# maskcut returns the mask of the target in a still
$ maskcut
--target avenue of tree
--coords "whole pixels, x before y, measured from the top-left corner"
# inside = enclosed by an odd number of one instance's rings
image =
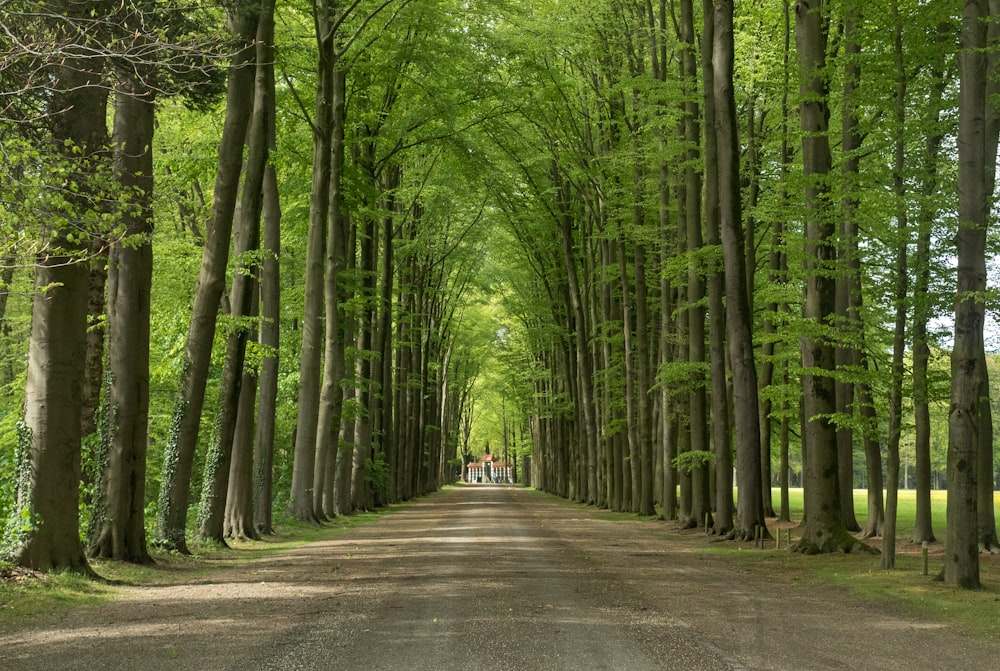
[[[987,354],[996,244],[995,169],[1000,123],[1000,6],[993,0],[748,0],[416,0],[8,1],[0,11],[0,503],[5,559],[40,570],[69,569],[91,574],[90,557],[151,563],[150,544],[184,553],[193,539],[217,543],[272,533],[274,512],[314,523],[412,498],[451,482],[489,445],[529,485],[596,506],[661,518],[740,541],[766,534],[768,517],[789,518],[789,478],[801,478],[806,510],[794,549],[809,554],[874,549],[863,540],[881,537],[881,566],[894,567],[898,488],[917,490],[917,521],[911,542],[937,541],[930,517],[931,486],[949,490],[943,580],[964,588],[979,588],[979,554],[1000,550],[995,524],[994,357]],[[861,485],[869,492],[865,527],[855,515],[852,490]]]

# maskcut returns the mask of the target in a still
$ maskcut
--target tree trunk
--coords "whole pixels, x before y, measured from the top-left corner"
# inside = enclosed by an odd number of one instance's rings
[[[101,390],[104,385],[104,368],[106,332],[103,320],[106,314],[106,297],[109,253],[106,239],[96,238],[91,242],[89,267],[87,340],[84,384],[82,389],[81,432],[84,437],[97,432],[97,414],[100,403]]]
[[[653,422],[651,403],[652,386],[650,367],[649,324],[646,272],[645,242],[637,239],[633,252],[633,273],[635,277],[636,313],[636,353],[638,373],[638,396],[637,400],[639,453],[641,464],[640,482],[641,490],[638,513],[644,516],[651,516],[656,514],[654,503],[653,450],[652,442]],[[638,224],[644,219],[641,207],[637,206],[636,219]],[[635,181],[640,182],[638,173]]]
[[[727,273],[733,272],[734,268],[726,268],[724,262],[708,271],[711,410],[712,447],[715,455],[716,472],[715,532],[721,535],[729,534],[734,526],[732,441],[730,427],[730,404],[727,374],[726,314],[723,300]],[[720,199],[719,142],[717,131],[716,89],[714,83],[716,75],[713,60],[715,35],[714,8],[713,0],[703,0],[704,33],[702,37],[702,61],[704,134],[705,188],[705,226],[708,245],[722,252]]]
[[[697,161],[700,132],[698,106],[692,96],[684,105],[684,139],[689,148],[684,173],[684,215],[681,220],[686,238],[686,249],[690,257],[687,280],[688,364],[699,371],[705,362],[704,335],[705,312],[701,302],[705,295],[704,282],[701,275],[702,269],[694,262],[695,255],[702,249],[701,177],[695,167]],[[703,461],[700,455],[708,454],[707,415],[704,373],[699,372],[691,374],[689,404],[689,450],[697,455],[690,469],[690,507],[687,520],[681,520],[689,527],[711,522],[708,462]],[[682,52],[682,76],[691,88],[696,91],[698,75],[695,54],[694,18],[691,0],[681,0],[681,40],[687,45]]]
[[[829,210],[827,177],[831,168],[828,128],[828,82],[825,74],[828,19],[823,0],[798,0],[796,7],[796,43],[799,60],[801,88],[800,118],[802,133],[803,170],[806,178],[805,247],[805,289],[803,317],[812,323],[811,330],[820,331],[832,328],[831,320],[835,315],[835,264],[834,228]],[[850,550],[859,545],[844,526],[839,485],[836,428],[830,419],[836,410],[834,385],[832,375],[835,369],[834,349],[827,338],[816,333],[801,338],[803,374],[801,378],[803,397],[803,476],[805,492],[805,523],[801,539],[794,548],[808,554]]]
[[[186,344],[179,391],[173,414],[167,445],[165,449],[156,533],[157,544],[187,554],[185,533],[192,469],[204,403],[205,390],[221,299],[225,286],[234,216],[239,189],[244,144],[252,110],[255,71],[253,42],[256,35],[258,8],[253,2],[233,4],[229,9],[232,34],[239,46],[229,70],[226,112],[219,149],[218,166],[212,204],[212,219],[203,253]]]
[[[397,501],[395,479],[393,475],[399,452],[398,444],[392,440],[393,408],[393,392],[396,381],[393,375],[393,332],[392,327],[394,312],[393,300],[395,272],[394,261],[394,226],[395,216],[401,208],[395,194],[402,181],[402,168],[394,167],[387,176],[388,205],[382,219],[379,297],[379,321],[376,330],[376,350],[379,354],[377,361],[379,373],[378,412],[375,418],[376,422],[375,431],[387,476],[386,490],[380,494],[384,498],[375,505],[386,505]]]
[[[991,16],[987,0],[965,0],[963,7],[959,60],[960,86],[959,102],[958,165],[959,226],[955,238],[958,270],[955,306],[955,332],[951,360],[951,400],[949,416],[947,536],[943,580],[966,589],[980,589],[977,471],[979,422],[983,375],[979,372],[979,363],[984,352],[983,327],[985,308],[982,297],[986,287],[985,244],[989,207],[986,174],[993,161],[987,162],[985,129],[987,72],[987,21]]]
[[[923,175],[921,189],[922,198],[918,216],[917,248],[914,263],[916,269],[913,296],[913,381],[916,489],[916,519],[911,539],[913,543],[936,542],[932,526],[931,503],[931,432],[929,400],[928,369],[930,350],[927,331],[932,312],[929,294],[932,232],[938,212],[927,203],[930,197],[939,190],[938,165],[943,135],[940,125],[944,92],[949,79],[945,75],[946,42],[952,39],[951,23],[942,22],[935,37],[937,47],[931,67],[932,85],[926,120],[931,129],[924,142],[922,157],[923,166],[919,172]]]
[[[897,227],[895,274],[894,285],[895,319],[889,393],[889,427],[887,443],[887,466],[885,520],[880,565],[883,570],[895,569],[896,545],[896,531],[900,460],[899,446],[902,423],[903,389],[906,341],[906,330],[909,283],[907,249],[910,238],[906,198],[908,193],[905,184],[906,154],[905,141],[906,119],[907,74],[904,65],[902,25],[899,13],[898,0],[893,0],[892,7],[894,30],[894,51],[896,71],[895,132],[893,178]]]
[[[980,548],[984,551],[994,553],[1000,550],[1000,540],[997,535],[994,500],[994,436],[989,375],[984,353],[980,360],[980,367],[983,378],[980,400],[980,426],[978,440],[978,519]],[[985,170],[987,203],[992,202],[995,193],[996,179],[996,170],[995,166],[1000,135],[1000,106],[995,103],[1000,92],[1000,54],[997,50],[1000,45],[1000,0],[989,0],[990,19],[988,23],[987,42],[989,46],[987,53],[987,68],[985,123]]]
[[[235,427],[232,443],[232,455],[228,477],[228,488],[226,492],[222,534],[226,538],[249,539],[260,539],[254,523],[253,493],[254,489],[254,441],[256,422],[256,407],[258,380],[256,371],[245,370],[242,375]],[[250,315],[256,319],[258,311],[255,307]],[[259,303],[259,298],[255,295],[253,304]],[[253,292],[257,293],[256,285]]]
[[[323,361],[323,377],[319,401],[318,424],[314,448],[315,460],[313,479],[313,505],[315,514],[332,519],[339,511],[335,494],[338,445],[344,396],[341,381],[345,373],[345,344],[341,330],[340,283],[339,276],[344,267],[345,237],[342,212],[342,181],[344,162],[344,135],[345,113],[344,97],[345,75],[335,62],[332,66],[332,95],[330,100],[332,117],[331,152],[332,158],[329,174],[324,291],[323,296],[326,327]]]
[[[753,317],[747,295],[744,238],[741,222],[742,215],[739,168],[740,145],[737,134],[737,122],[733,83],[734,44],[733,39],[733,3],[726,0],[718,0],[715,5],[715,47],[713,55],[718,148],[720,208],[727,302],[726,322],[733,381],[734,425],[737,449],[737,481],[739,493],[736,538],[752,539],[757,529],[761,528],[764,537],[768,537],[761,490],[761,456],[759,446],[760,429],[757,401],[757,382],[752,335]]]
[[[279,368],[280,322],[281,313],[280,296],[280,270],[281,214],[276,171],[270,160],[265,167],[263,186],[263,218],[264,226],[260,284],[262,320],[260,326],[260,343],[264,354],[258,379],[259,395],[253,459],[254,469],[254,528],[258,534],[273,534],[272,511],[274,445]],[[272,47],[268,58],[263,59],[269,103],[273,106],[269,115],[268,144],[270,153],[276,152],[275,85]]]
[[[993,453],[994,437],[989,373],[984,352],[980,358],[978,367],[982,378],[979,405],[980,412],[978,434],[977,478],[978,504],[978,533],[980,550],[992,554],[1000,550],[1000,542],[997,537],[995,517],[994,490],[994,481],[995,477]]]
[[[586,503],[594,503],[597,497],[597,421],[594,407],[593,364],[590,358],[590,336],[587,318],[587,307],[584,302],[586,294],[581,288],[578,274],[572,229],[571,195],[568,184],[563,184],[559,174],[554,167],[553,177],[559,198],[559,221],[562,256],[566,269],[568,285],[569,311],[572,320],[580,388],[579,405],[582,414],[584,445],[583,451],[586,473],[586,493],[583,498]]]
[[[110,259],[107,309],[109,378],[102,450],[99,495],[92,513],[88,552],[90,556],[143,564],[153,562],[147,547],[144,519],[149,410],[149,385],[150,301],[153,265],[152,245],[153,215],[153,161],[152,146],[155,112],[153,91],[135,79],[124,75],[116,93],[113,146],[117,181],[132,206],[121,212],[127,237],[113,246]]]
[[[336,55],[336,36],[331,28],[336,18],[334,3],[321,3],[314,6],[318,47],[317,86],[313,132],[313,156],[306,261],[306,280],[298,396],[298,412],[295,439],[289,513],[298,520],[318,522],[319,518],[314,506],[317,438],[320,407],[320,373],[323,330],[321,315],[324,298],[324,258],[331,252],[325,248],[328,235],[332,161],[332,139],[334,128],[333,103]]]
[[[779,158],[780,162],[779,177],[780,203],[787,206],[789,195],[786,184],[791,165],[791,153],[789,141],[789,125],[790,113],[788,100],[790,88],[791,20],[788,0],[783,1],[783,15],[782,84]],[[761,346],[761,372],[757,382],[761,392],[769,387],[775,375],[775,355],[778,343],[777,332],[787,310],[787,303],[773,300],[768,303],[763,324],[763,334]],[[779,424],[779,521],[790,521],[788,482],[788,431],[787,402],[782,400]],[[781,212],[772,223],[772,231],[769,259],[769,281],[774,284],[787,282],[787,256],[784,250],[785,227]],[[759,393],[760,441],[762,472],[771,460],[772,424],[771,412],[773,405],[770,395]],[[778,375],[783,385],[787,385],[787,361],[780,361]],[[761,485],[770,491],[771,481],[769,476]],[[765,494],[765,501],[771,498]],[[780,211],[788,211],[783,206]]]
[[[213,441],[206,459],[197,535],[201,539],[225,545],[225,513],[243,379],[247,344],[253,331],[249,323],[256,314],[258,269],[256,260],[260,244],[260,220],[262,209],[262,189],[264,172],[268,159],[269,100],[264,68],[256,67],[252,113],[246,140],[248,147],[244,181],[234,239],[236,262],[231,291],[231,324],[228,336]],[[273,33],[273,0],[260,0],[259,13],[255,15],[257,60],[267,56]],[[241,467],[239,471],[249,477],[250,471]],[[246,400],[252,408],[255,394]],[[245,453],[249,459],[249,432]],[[249,493],[249,482],[245,482],[244,492]],[[253,535],[253,528],[243,530]]]
[[[86,246],[69,239],[71,230],[48,230],[43,252],[36,261],[24,406],[24,427],[18,438],[22,462],[17,465],[25,477],[18,483],[17,506],[20,519],[30,520],[30,526],[18,540],[13,553],[15,564],[42,571],[63,569],[93,575],[79,537],[79,496],[81,472],[81,394],[84,378],[89,271],[85,262]],[[97,173],[105,163],[107,93],[102,81],[103,59],[68,58],[51,67],[49,96],[52,151],[71,166],[72,178],[81,189],[53,219],[68,218],[73,225],[82,225],[83,211],[94,207]],[[68,1],[63,9],[71,19],[78,12],[88,12],[92,9]]]

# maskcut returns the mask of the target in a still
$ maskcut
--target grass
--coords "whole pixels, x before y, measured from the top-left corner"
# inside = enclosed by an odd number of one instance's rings
[[[933,491],[931,497],[932,526],[938,542],[931,545],[927,576],[923,575],[924,563],[920,546],[910,542],[916,515],[915,491],[910,490],[899,491],[897,523],[897,545],[896,568],[891,571],[881,570],[878,557],[864,554],[805,556],[780,550],[751,551],[715,542],[705,551],[729,557],[733,560],[758,565],[779,580],[786,580],[805,586],[833,586],[846,589],[858,598],[887,607],[903,615],[926,622],[943,623],[983,638],[1000,638],[1000,555],[981,555],[980,572],[984,588],[980,591],[961,590],[934,580],[942,566],[943,542],[946,535],[946,491]],[[792,520],[801,520],[803,508],[803,494],[801,488],[789,491],[789,504]],[[859,523],[863,526],[867,518],[867,490],[854,490],[855,508]],[[993,494],[997,516],[1000,520],[1000,492]],[[865,541],[877,548],[881,548],[881,538]],[[780,492],[774,489],[773,498],[776,508],[780,501]]]
[[[889,571],[879,569],[879,557],[863,553],[810,556],[775,549],[773,541],[768,542],[767,549],[755,549],[752,543],[726,543],[700,532],[668,534],[671,541],[701,545],[699,551],[770,574],[775,581],[796,584],[805,588],[848,590],[853,596],[905,618],[932,624],[944,624],[985,639],[1000,638],[1000,555],[981,555],[980,573],[984,588],[979,591],[960,590],[933,579],[941,571],[946,515],[946,491],[933,491],[931,496],[933,529],[938,540],[931,548],[927,576],[923,575],[923,560],[920,546],[909,542],[916,520],[916,499],[914,490],[899,491],[897,523],[897,546],[896,569]],[[591,515],[598,519],[612,521],[650,521],[656,518],[638,518],[632,514],[590,509]],[[803,493],[800,488],[789,491],[790,514],[793,520],[801,520],[803,511]],[[867,519],[867,490],[854,490],[856,515],[862,527]],[[538,491],[551,501],[570,506],[581,505]],[[997,516],[1000,520],[1000,492],[994,494]],[[780,503],[780,490],[774,489],[773,499],[776,509]],[[867,540],[872,547],[881,548],[881,538]],[[772,519],[769,523],[773,533],[775,524]]]
[[[912,533],[916,517],[916,492],[912,490],[900,490],[898,494],[897,535],[902,538],[908,538]],[[944,537],[946,517],[946,490],[932,490],[931,495],[931,506],[932,526],[938,539]],[[867,489],[854,489],[855,512],[859,523],[863,526],[867,518],[868,511],[867,502]],[[792,519],[801,519],[803,511],[803,490],[799,488],[789,489],[789,503],[790,511]],[[780,503],[780,490],[774,488],[772,492],[772,500],[776,511]],[[1000,519],[1000,492],[995,492],[994,497],[997,518]]]
[[[230,566],[272,555],[310,543],[330,538],[360,525],[372,523],[384,515],[405,508],[407,503],[380,510],[336,518],[318,526],[290,519],[276,519],[276,535],[253,541],[230,541],[230,546],[225,548],[207,544],[189,543],[190,556],[150,548],[156,564],[144,566],[117,561],[92,560],[91,564],[95,571],[108,582],[96,582],[71,572],[59,572],[39,577],[25,576],[21,579],[0,581],[0,630],[6,623],[30,621],[65,607],[98,605],[115,599],[120,592],[116,584],[133,585],[167,585],[185,582],[219,568]],[[0,571],[8,567],[0,565]]]

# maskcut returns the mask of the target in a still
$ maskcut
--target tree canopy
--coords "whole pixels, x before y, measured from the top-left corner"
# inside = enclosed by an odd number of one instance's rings
[[[758,0],[749,3],[634,0],[371,0],[194,2],[136,0],[83,10],[80,3],[7,2],[0,23],[0,474],[5,555],[35,568],[89,570],[88,555],[149,562],[149,543],[185,552],[191,539],[215,542],[273,532],[273,512],[315,522],[416,497],[457,479],[487,448],[526,484],[595,506],[647,515],[737,540],[766,535],[773,517],[788,518],[788,486],[805,488],[807,510],[796,549],[805,553],[865,550],[864,539],[883,536],[883,566],[893,567],[897,488],[918,489],[918,522],[912,541],[936,541],[928,513],[930,488],[949,489],[948,562],[942,578],[964,587],[978,587],[978,552],[998,549],[992,500],[996,477],[989,315],[996,303],[991,260],[996,257],[997,18],[990,3],[901,0],[873,7],[854,0]],[[867,525],[857,525],[851,491],[869,489]],[[45,498],[52,487],[80,494],[57,502]]]

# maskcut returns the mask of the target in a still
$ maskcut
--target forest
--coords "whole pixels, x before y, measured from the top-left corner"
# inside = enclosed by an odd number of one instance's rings
[[[645,515],[741,541],[767,532],[767,518],[788,520],[788,487],[803,487],[806,512],[794,550],[809,554],[879,549],[882,568],[893,568],[897,541],[946,543],[941,579],[962,588],[979,588],[979,553],[999,551],[994,509],[998,367],[995,280],[1000,8],[989,0],[748,0],[403,0],[2,0],[0,7],[0,557],[25,567],[93,573],[90,558],[151,563],[151,547],[187,553],[189,544],[270,535],[277,516],[315,522],[408,500],[461,478],[464,466],[489,450],[514,466],[518,482],[598,507]],[[911,538],[896,539],[897,491],[916,489],[917,523]],[[929,516],[931,489],[948,489],[947,527],[938,539]],[[864,527],[854,512],[853,489],[869,490]]]

